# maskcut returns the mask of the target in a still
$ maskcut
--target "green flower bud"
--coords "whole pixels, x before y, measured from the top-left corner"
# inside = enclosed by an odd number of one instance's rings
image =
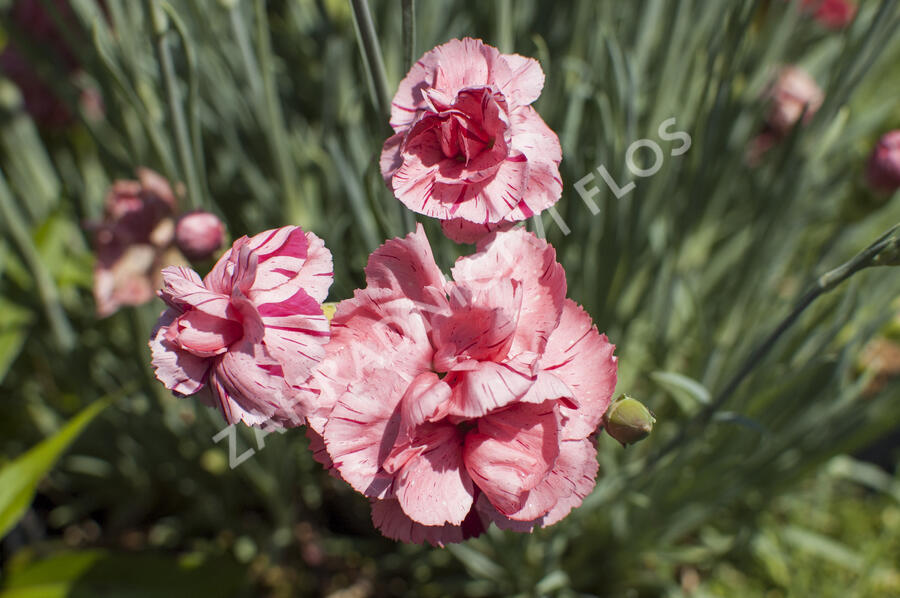
[[[623,445],[623,447],[640,441],[649,436],[656,420],[652,412],[636,399],[623,395],[611,405],[604,416],[604,426],[607,433]]]

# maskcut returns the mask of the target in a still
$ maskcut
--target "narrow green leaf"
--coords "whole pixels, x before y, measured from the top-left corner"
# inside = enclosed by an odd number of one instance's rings
[[[673,372],[656,371],[649,376],[673,397],[680,408],[686,413],[693,413],[701,405],[708,405],[711,400],[711,393],[702,384],[689,377]]]
[[[102,550],[85,550],[59,553],[46,558],[22,563],[16,562],[6,571],[5,582],[0,591],[0,598],[101,598],[105,597],[128,598],[148,598],[162,595],[172,598],[192,598],[196,596],[230,596],[240,589],[245,572],[238,564],[226,557],[204,558],[200,555],[188,555],[180,557],[150,553],[118,555]]]
[[[101,399],[89,405],[71,420],[53,436],[46,439],[19,457],[0,469],[0,538],[11,530],[26,511],[32,500],[38,484],[78,435],[109,402]]]

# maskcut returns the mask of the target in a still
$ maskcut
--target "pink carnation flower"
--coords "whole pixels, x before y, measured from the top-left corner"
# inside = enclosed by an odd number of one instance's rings
[[[539,96],[545,77],[537,60],[503,53],[477,39],[452,40],[426,53],[402,80],[392,103],[391,125],[396,133],[385,142],[381,158],[382,173],[398,199],[415,212],[443,220],[444,233],[458,242],[473,242],[493,229],[508,227],[553,205],[561,197],[562,185],[558,169],[562,152],[556,135],[530,105]]]
[[[320,238],[293,225],[238,239],[203,280],[194,271],[180,266],[163,269],[164,286],[159,295],[168,305],[151,336],[152,363],[159,380],[179,395],[194,395],[209,404],[219,406],[229,424],[241,421],[249,425],[272,424],[294,426],[302,424],[317,392],[307,385],[311,372],[323,355],[329,327],[321,307],[333,278],[331,255]]]
[[[615,387],[617,367],[612,345],[595,329],[588,314],[566,296],[565,273],[551,246],[521,228],[484,237],[474,255],[459,259],[452,271],[454,281],[446,281],[436,265],[421,225],[406,238],[389,241],[370,256],[366,272],[368,286],[339,304],[332,321],[332,338],[318,374],[323,388],[319,412],[310,418],[310,427],[323,438],[335,472],[372,501],[373,522],[386,536],[405,541],[441,544],[480,534],[491,521],[504,528],[525,531],[559,521],[592,490],[598,467],[593,439]],[[318,459],[328,461],[314,433]]]
[[[97,257],[94,270],[94,293],[98,316],[104,317],[112,314],[124,305],[138,305],[149,302],[160,284],[159,271],[163,266],[178,260],[178,256],[168,253],[174,237],[176,200],[170,185],[164,178],[150,169],[140,168],[138,172],[139,181],[119,180],[114,183],[107,195],[103,222],[89,224],[94,233],[94,244]]]

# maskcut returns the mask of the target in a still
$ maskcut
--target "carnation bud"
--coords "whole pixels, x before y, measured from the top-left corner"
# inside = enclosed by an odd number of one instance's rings
[[[178,222],[175,233],[175,240],[178,247],[186,257],[194,261],[208,259],[222,246],[224,239],[224,224],[213,214],[201,211],[195,211],[183,215]]]
[[[900,188],[900,129],[889,132],[883,135],[874,149],[869,159],[867,167],[867,181],[873,189],[885,192],[892,192]]]
[[[810,121],[823,102],[824,94],[812,77],[804,71],[797,67],[789,66],[782,69],[768,93],[771,100],[771,105],[767,121],[772,130],[779,135],[787,135],[803,115],[804,124]]]
[[[608,409],[604,417],[604,425],[606,432],[624,446],[638,442],[649,436],[656,420],[652,412],[637,400],[622,394]]]

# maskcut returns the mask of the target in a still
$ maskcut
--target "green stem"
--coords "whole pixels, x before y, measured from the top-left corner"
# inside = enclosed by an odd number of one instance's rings
[[[896,265],[900,249],[900,223],[890,229],[865,249],[840,266],[818,277],[815,282],[800,298],[792,310],[760,343],[747,358],[741,367],[710,403],[689,422],[681,428],[678,434],[649,460],[647,467],[654,465],[666,454],[679,445],[696,426],[706,425],[715,413],[724,406],[745,379],[761,362],[772,349],[782,335],[786,331],[797,321],[799,317],[816,299],[834,289],[856,273],[869,267],[880,265]]]
[[[163,2],[162,6],[174,25],[185,53],[187,65],[188,89],[188,98],[187,102],[193,163],[199,180],[200,191],[203,195],[199,198],[202,205],[209,207],[211,203],[208,181],[206,175],[201,131],[199,119],[199,86],[197,74],[198,60],[196,50],[184,23],[173,7],[167,2]]]
[[[502,53],[513,53],[514,40],[512,22],[512,4],[511,0],[499,0],[497,3],[498,9],[498,13],[496,33],[497,44],[499,49]]]
[[[239,3],[234,2],[229,10],[230,23],[238,46],[240,50],[243,66],[250,86],[251,92],[255,98],[264,98],[263,84],[260,75],[260,68],[253,53],[250,42],[250,38],[246,27]]]
[[[415,46],[416,42],[415,25],[415,0],[402,0],[402,24],[404,57],[404,66],[410,69],[415,59]]]
[[[0,170],[0,223],[4,223],[9,235],[17,246],[22,257],[32,274],[47,318],[57,343],[65,350],[71,349],[75,343],[75,334],[61,304],[58,291],[53,278],[42,261],[39,251],[29,233],[29,227],[16,206],[2,170]]]
[[[189,207],[195,209],[200,207],[202,199],[199,183],[193,157],[187,123],[178,93],[176,77],[172,57],[167,38],[168,28],[168,20],[160,5],[158,0],[145,0],[146,9],[150,17],[155,44],[156,54],[167,97],[167,102],[174,132],[177,150],[188,191],[187,203]]]
[[[374,102],[379,113],[383,116],[389,117],[391,104],[387,79],[384,63],[367,0],[350,0],[356,26],[361,51],[374,88]]]
[[[255,8],[257,43],[264,98],[270,150],[275,158],[278,178],[287,204],[292,204],[294,199],[298,197],[297,186],[294,173],[289,145],[285,134],[286,128],[278,95],[276,82],[274,76],[274,65],[265,0],[256,0]],[[313,226],[313,222],[308,222],[312,215],[304,213],[301,219],[304,226]]]

